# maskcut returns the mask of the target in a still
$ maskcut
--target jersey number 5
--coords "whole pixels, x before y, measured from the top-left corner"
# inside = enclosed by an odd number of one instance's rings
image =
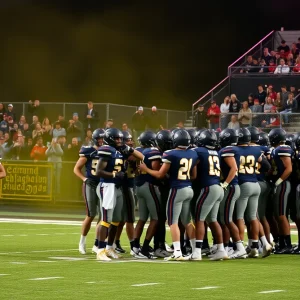
[[[121,171],[122,170],[123,160],[121,159],[117,159],[115,160],[115,164],[114,168],[113,173],[117,173]]]
[[[178,173],[178,179],[181,180],[185,180],[190,179],[190,171],[192,164],[192,159],[190,159],[182,158],[180,161],[180,166]]]

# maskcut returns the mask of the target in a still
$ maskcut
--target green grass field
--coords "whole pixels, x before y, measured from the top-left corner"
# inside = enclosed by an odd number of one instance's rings
[[[273,255],[265,259],[211,262],[206,259],[200,262],[165,262],[160,260],[150,261],[136,261],[127,254],[122,260],[103,263],[96,261],[95,256],[90,253],[84,256],[79,254],[77,249],[80,233],[80,225],[28,224],[7,222],[2,224],[0,219],[0,300],[23,299],[38,300],[51,299],[162,299],[269,299],[299,299],[300,256],[279,256]],[[88,237],[88,245],[92,246],[94,235],[94,228]],[[123,235],[123,245],[128,247],[127,238]],[[297,236],[293,235],[294,242]]]

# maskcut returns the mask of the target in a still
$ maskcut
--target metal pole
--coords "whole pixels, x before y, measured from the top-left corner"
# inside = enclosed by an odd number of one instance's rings
[[[25,115],[25,102],[23,102],[22,107],[23,113],[21,114]]]
[[[63,106],[63,115],[65,118],[66,110],[66,104],[64,101]]]
[[[169,128],[169,112],[167,109],[166,116],[166,128]]]
[[[109,104],[106,104],[106,122],[109,118]]]

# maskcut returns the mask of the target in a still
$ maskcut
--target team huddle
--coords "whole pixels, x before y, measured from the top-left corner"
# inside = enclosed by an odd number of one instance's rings
[[[86,254],[86,238],[94,218],[98,215],[95,243],[92,249],[98,260],[107,261],[120,258],[125,251],[120,244],[120,238],[124,225],[131,249],[130,254],[138,259],[150,259],[163,258],[167,260],[185,261],[202,260],[203,254],[214,260],[266,257],[272,253],[279,254],[300,254],[300,246],[294,247],[291,242],[289,216],[300,229],[300,192],[298,159],[298,151],[300,147],[300,135],[287,135],[283,129],[272,129],[268,135],[253,126],[236,130],[226,129],[219,133],[209,129],[193,130],[176,129],[172,131],[162,130],[157,133],[146,131],[139,136],[139,147],[134,148],[132,136],[115,128],[104,129],[96,129],[93,133],[94,146],[85,146],[81,148],[78,160],[73,171],[83,182],[83,193],[86,204],[86,217],[83,223],[79,249],[80,254]],[[166,220],[169,226],[172,240],[171,248],[165,243]],[[210,248],[207,237],[208,227],[212,232],[214,246]],[[135,203],[137,197],[139,219],[135,227]],[[248,246],[244,246],[245,228],[247,226]],[[143,242],[141,237],[148,218],[147,230]],[[152,239],[154,247],[149,246]],[[85,175],[81,172],[85,166]]]

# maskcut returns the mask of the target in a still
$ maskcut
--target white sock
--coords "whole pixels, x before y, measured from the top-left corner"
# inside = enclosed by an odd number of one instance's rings
[[[86,244],[86,236],[81,235],[80,242],[80,244]]]
[[[113,249],[113,246],[107,245],[106,246],[107,251],[108,250]]]
[[[180,241],[175,241],[177,242],[173,242],[174,250],[174,254],[177,258],[177,256],[182,256]]]
[[[253,240],[252,239],[248,239],[248,246],[251,248]]]
[[[224,246],[224,245],[222,242],[221,244],[217,244],[217,250],[220,251],[225,251]]]
[[[263,245],[263,246],[267,246],[269,244],[265,236],[262,236],[260,239]]]
[[[190,243],[192,248],[192,251],[193,253],[196,247],[196,239],[194,238],[195,239],[190,239]]]
[[[237,250],[240,251],[244,251],[245,250],[243,244],[243,242],[241,241],[237,241],[236,244]]]

